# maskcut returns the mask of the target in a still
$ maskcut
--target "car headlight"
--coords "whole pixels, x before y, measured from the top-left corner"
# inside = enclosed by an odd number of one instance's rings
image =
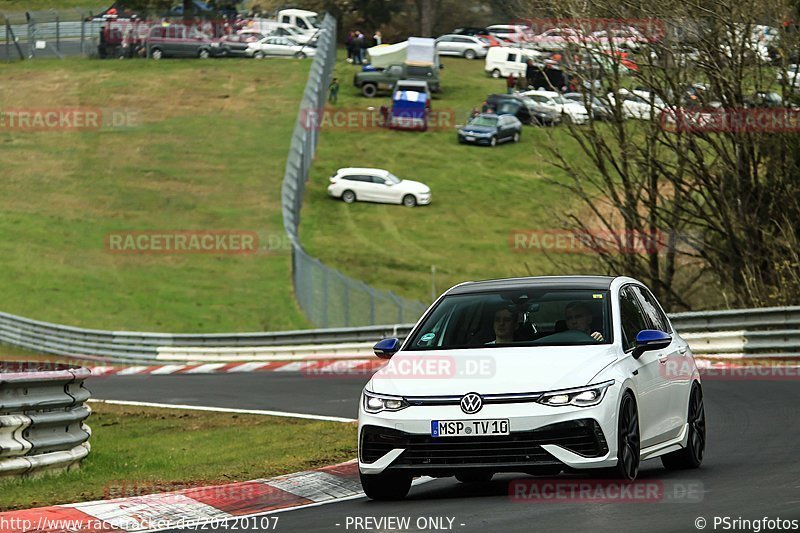
[[[614,379],[599,384],[567,390],[544,393],[537,401],[545,405],[554,406],[564,406],[569,405],[581,407],[587,407],[597,405],[602,401],[608,388],[614,383]]]
[[[398,411],[405,408],[409,405],[402,397],[375,394],[365,390],[362,395],[362,404],[366,412],[374,414],[384,411]]]

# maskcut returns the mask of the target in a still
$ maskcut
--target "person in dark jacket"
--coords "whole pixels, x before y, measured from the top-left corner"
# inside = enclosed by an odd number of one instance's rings
[[[528,88],[533,88],[534,84],[535,74],[535,70],[534,64],[532,59],[527,60],[526,73],[526,80]]]

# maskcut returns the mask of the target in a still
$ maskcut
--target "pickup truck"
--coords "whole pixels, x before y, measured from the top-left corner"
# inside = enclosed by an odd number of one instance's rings
[[[379,91],[392,91],[397,81],[404,80],[419,80],[427,82],[431,92],[436,93],[440,92],[440,83],[438,69],[433,66],[423,66],[403,64],[393,64],[382,70],[363,71],[355,73],[354,80],[355,87],[359,88],[364,96],[370,98],[376,96]]]

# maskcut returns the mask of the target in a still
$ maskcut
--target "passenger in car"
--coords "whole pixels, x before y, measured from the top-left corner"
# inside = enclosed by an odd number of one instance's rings
[[[582,302],[575,301],[568,304],[565,309],[565,320],[567,329],[582,331],[599,342],[604,342],[603,334],[597,331],[592,331],[592,325],[593,319],[591,311],[588,305]]]
[[[495,312],[494,317],[493,326],[496,337],[494,341],[488,342],[487,345],[514,343],[514,335],[519,327],[518,319],[519,315],[515,308],[510,306],[501,308]]]

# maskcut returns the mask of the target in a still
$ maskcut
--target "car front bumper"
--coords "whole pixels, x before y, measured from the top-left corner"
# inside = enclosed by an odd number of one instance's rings
[[[616,466],[618,393],[617,387],[612,386],[601,403],[592,407],[552,407],[533,402],[510,404],[488,404],[476,415],[465,415],[458,405],[412,406],[396,412],[366,413],[361,407],[359,415],[359,470],[365,474],[378,474],[384,471],[403,471],[416,475],[447,476],[470,470],[483,470],[493,472],[551,472],[566,469],[584,469]],[[432,420],[484,420],[489,419],[509,419],[509,436],[451,437],[431,437]]]

